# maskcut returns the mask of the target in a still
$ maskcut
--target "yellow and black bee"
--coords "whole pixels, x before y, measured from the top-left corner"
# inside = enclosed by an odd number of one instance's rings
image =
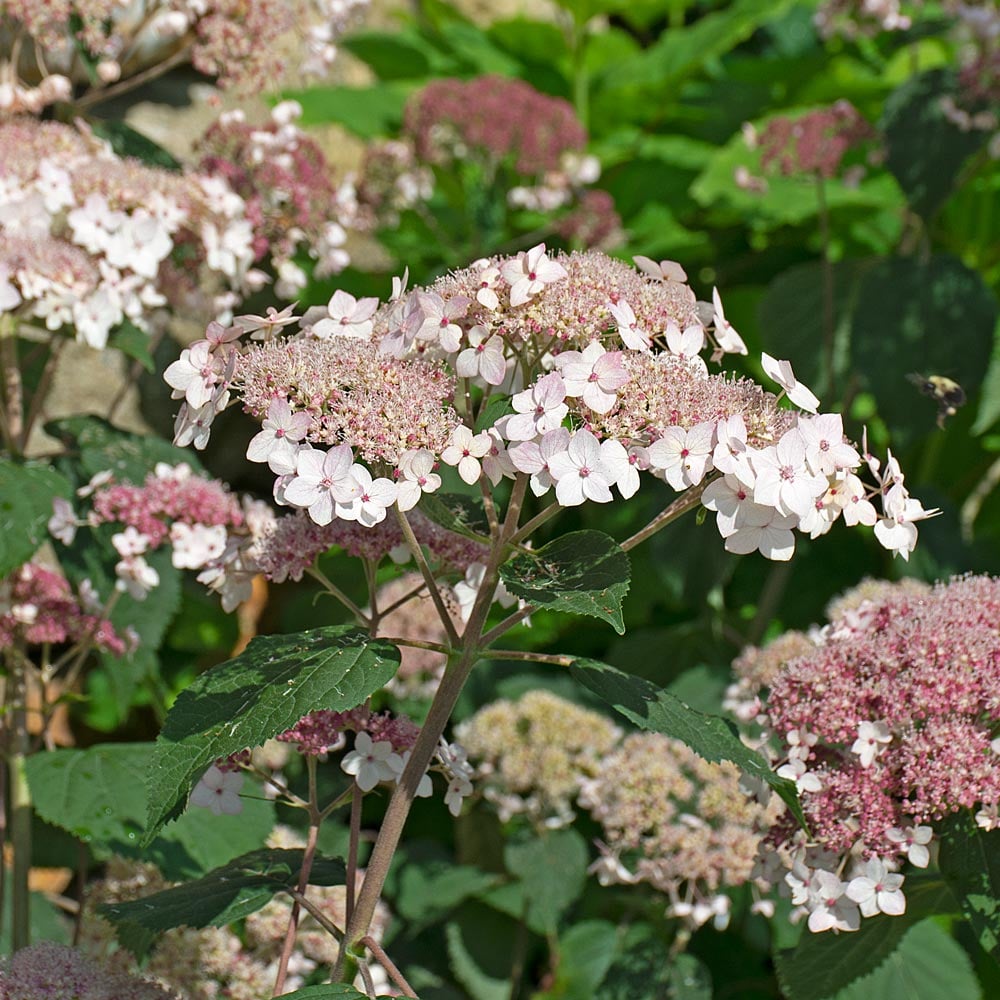
[[[946,418],[954,416],[958,408],[965,404],[966,396],[962,387],[955,381],[945,376],[935,375],[923,375],[915,373],[906,376],[924,394],[935,400],[938,404],[937,425],[943,429]]]

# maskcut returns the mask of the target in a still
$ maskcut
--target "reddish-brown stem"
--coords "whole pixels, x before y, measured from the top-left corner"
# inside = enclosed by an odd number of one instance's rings
[[[345,920],[349,926],[355,905],[361,818],[361,813],[363,794],[357,783],[352,781],[352,791],[349,844],[346,872],[346,881]]]
[[[378,942],[371,935],[362,938],[359,943],[371,951],[375,958],[383,967],[389,976],[401,990],[404,997],[420,1000],[398,968],[392,961]]]

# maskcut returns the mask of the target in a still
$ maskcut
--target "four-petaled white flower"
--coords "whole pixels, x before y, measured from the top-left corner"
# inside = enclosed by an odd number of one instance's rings
[[[916,544],[918,532],[914,522],[935,516],[940,513],[940,509],[925,510],[919,500],[911,498],[903,485],[901,476],[891,479],[888,474],[883,479],[883,485],[892,482],[883,496],[882,503],[884,517],[877,522],[874,529],[875,537],[883,547],[901,556],[907,561]],[[887,472],[895,460],[891,459],[887,466]]]
[[[343,290],[336,290],[327,305],[327,317],[313,323],[311,330],[313,336],[323,340],[338,336],[368,339],[373,331],[373,318],[378,306],[378,300],[375,296],[359,299]]]
[[[715,443],[715,423],[705,422],[685,430],[682,426],[668,427],[662,436],[649,446],[648,455],[651,468],[665,479],[672,488],[681,491],[700,482],[712,467],[712,456]]]
[[[808,922],[809,931],[816,932],[831,930],[855,931],[860,927],[860,917],[857,906],[845,893],[847,887],[838,876],[831,872],[820,870],[813,873],[808,886],[809,896],[808,904],[811,910]]]
[[[638,268],[647,275],[655,279],[667,282],[687,283],[687,275],[681,265],[673,261],[667,260],[655,261],[648,257],[641,255],[635,255],[632,259]]]
[[[929,865],[930,855],[927,845],[931,843],[933,836],[933,829],[928,826],[921,825],[902,829],[894,827],[886,831],[886,838],[899,845],[905,852],[908,861],[916,867],[925,868]]]
[[[318,525],[328,525],[334,518],[336,504],[348,504],[360,495],[360,486],[353,474],[353,455],[349,446],[339,445],[326,452],[319,450],[309,450],[300,452],[297,458],[296,473],[284,490],[284,499],[291,505],[308,509],[310,518]]]
[[[416,333],[417,339],[437,343],[448,353],[457,352],[461,346],[462,328],[455,321],[467,315],[470,300],[464,296],[456,295],[445,301],[436,293],[417,292],[416,296],[422,321]]]
[[[510,302],[513,307],[521,306],[544,289],[545,285],[550,284],[568,277],[568,273],[560,263],[548,259],[545,253],[546,245],[542,243],[525,252],[521,252],[516,259],[507,261],[500,268],[502,275],[510,285]]]
[[[599,414],[609,413],[617,401],[617,391],[628,382],[630,377],[623,364],[621,352],[606,351],[598,340],[593,340],[583,352],[569,351],[556,355],[555,362],[563,377],[567,397],[581,398],[586,405]]]
[[[827,491],[828,483],[826,477],[816,475],[808,469],[805,459],[805,444],[797,428],[792,428],[784,433],[776,445],[751,453],[751,461],[756,474],[754,489],[754,499],[757,503],[776,508],[782,514],[806,515],[817,499]]]
[[[551,372],[538,380],[534,385],[512,397],[512,405],[516,413],[505,420],[502,433],[511,441],[529,441],[539,435],[543,435],[559,427],[568,413],[568,406],[564,401],[567,395],[565,382],[559,373]]]
[[[762,366],[765,372],[769,376],[781,386],[786,396],[796,405],[807,412],[815,414],[820,400],[804,385],[795,378],[791,364],[786,360],[779,360],[764,352],[762,356]]]
[[[476,294],[477,301],[491,311],[495,311],[499,306],[499,299],[495,290],[500,277],[500,269],[483,260],[478,277],[479,282]]]
[[[508,453],[511,461],[517,470],[530,475],[529,486],[535,496],[542,496],[553,486],[554,482],[549,469],[549,462],[556,455],[566,451],[570,442],[570,433],[568,429],[560,426],[546,433],[537,441],[526,441],[512,447]]]
[[[550,474],[556,483],[556,494],[558,502],[563,506],[574,506],[582,504],[587,499],[602,503],[608,503],[613,499],[610,488],[616,477],[606,466],[602,458],[601,445],[593,434],[586,430],[578,430],[573,435],[566,450],[551,457],[548,464]]]
[[[262,424],[262,430],[251,439],[246,454],[247,459],[254,462],[267,462],[271,470],[280,476],[295,472],[301,442],[308,432],[313,421],[306,412],[294,413],[286,399],[276,398],[269,405],[267,415]]]
[[[351,473],[360,488],[358,496],[348,503],[336,503],[336,516],[342,520],[356,521],[366,527],[370,527],[384,520],[388,510],[397,500],[397,484],[386,478],[374,479],[368,469],[364,465],[356,464],[351,467]]]
[[[840,414],[821,414],[811,418],[802,418],[796,423],[806,448],[806,461],[814,473],[830,476],[842,470],[857,468],[861,460],[857,450],[846,441],[844,436],[842,418]]]
[[[212,400],[218,381],[219,370],[216,358],[211,354],[209,341],[198,341],[189,348],[183,350],[179,359],[168,366],[164,374],[164,380],[174,389],[174,398],[184,398],[190,407],[196,410]]]
[[[181,569],[200,569],[221,556],[225,550],[227,539],[227,531],[224,525],[211,526],[202,524],[189,525],[176,520],[171,526],[170,535],[172,550],[172,562],[175,567]]]
[[[493,441],[487,433],[474,434],[466,425],[458,425],[453,432],[449,444],[441,453],[441,459],[445,464],[457,467],[460,477],[468,484],[472,485],[478,481],[482,473],[482,468],[479,460],[486,456],[491,450]]]
[[[487,330],[481,326],[474,326],[469,330],[468,337],[470,346],[459,353],[455,363],[456,372],[460,377],[469,378],[481,377],[488,385],[499,386],[506,376],[506,363],[503,338],[497,333],[490,337]]]
[[[882,721],[871,722],[865,721],[858,724],[858,737],[851,747],[851,752],[858,755],[862,768],[868,768],[881,753],[885,746],[891,742],[892,734],[889,725]]]
[[[399,510],[404,512],[413,508],[419,501],[422,494],[435,492],[441,485],[441,477],[432,471],[434,466],[434,456],[429,450],[422,449],[407,452],[401,457],[398,469],[401,478],[397,479],[397,503]]]
[[[795,782],[798,793],[806,792],[815,793],[821,791],[823,786],[818,776],[808,771],[806,763],[798,758],[792,758],[785,764],[778,768],[776,772],[779,776]]]
[[[65,545],[71,545],[76,535],[77,521],[72,505],[66,499],[56,496],[53,500],[53,513],[47,524],[48,532]]]
[[[629,303],[623,300],[617,303],[609,303],[608,308],[615,321],[619,335],[625,346],[632,350],[643,351],[648,351],[651,344],[651,338],[645,332],[636,327],[637,319],[633,310]]]
[[[267,307],[264,315],[247,314],[236,317],[234,321],[235,336],[229,337],[230,341],[243,334],[250,334],[250,340],[265,341],[271,339],[275,332],[299,322],[299,317],[294,315],[295,304],[293,303],[279,311],[272,306]],[[222,324],[214,324],[220,328]]]
[[[735,521],[735,531],[725,538],[725,550],[738,554],[748,554],[756,550],[772,561],[788,561],[794,552],[795,541],[792,529],[796,526],[796,517],[783,515],[773,508],[754,503],[741,507]]]
[[[115,565],[116,581],[116,589],[126,592],[136,601],[143,601],[150,591],[158,585],[160,580],[158,572],[146,562],[142,555],[133,555],[125,557]]]
[[[360,732],[356,735],[354,749],[343,757],[341,767],[344,772],[355,777],[358,787],[364,792],[370,791],[383,781],[393,781],[401,769],[401,759],[393,750],[392,743],[387,741],[374,742],[368,733]]]
[[[665,332],[666,345],[670,353],[697,366],[700,372],[707,374],[707,366],[700,356],[701,351],[705,345],[705,332],[703,327],[699,325],[691,325],[681,330],[677,324],[669,322]]]
[[[215,815],[239,815],[243,809],[239,794],[244,782],[244,774],[240,771],[224,771],[213,765],[205,773],[192,791],[190,798],[190,805],[209,809]]]
[[[904,881],[904,876],[889,871],[883,861],[877,858],[872,858],[865,863],[862,875],[853,878],[846,887],[846,895],[859,905],[862,915],[866,917],[874,916],[879,912],[895,916],[902,915],[906,908],[905,896],[900,888]]]
[[[449,782],[445,797],[445,802],[452,816],[456,818],[460,815],[464,798],[472,794],[473,787],[468,778],[455,774]]]

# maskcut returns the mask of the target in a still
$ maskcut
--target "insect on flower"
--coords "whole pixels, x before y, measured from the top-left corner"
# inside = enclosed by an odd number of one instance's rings
[[[912,373],[906,377],[924,394],[935,400],[938,405],[937,426],[942,429],[947,418],[955,415],[958,408],[966,403],[966,395],[962,387],[955,381],[945,376],[935,375],[929,375],[925,376],[917,373]]]

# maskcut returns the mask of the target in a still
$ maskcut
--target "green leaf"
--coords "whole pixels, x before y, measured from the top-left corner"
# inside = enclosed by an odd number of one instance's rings
[[[508,844],[504,852],[504,861],[509,872],[521,880],[526,908],[525,918],[529,924],[543,928],[548,933],[555,933],[560,918],[582,893],[585,882],[588,857],[586,841],[576,830],[568,828],[549,832],[527,841]]]
[[[509,1000],[511,993],[510,975],[511,967],[510,957],[515,949],[514,925],[509,921],[476,904],[466,904],[458,912],[454,921],[446,925],[445,931],[448,956],[455,980],[465,989],[472,1000]]]
[[[954,72],[949,70],[933,70],[908,80],[886,100],[881,123],[887,146],[886,165],[896,177],[915,211],[926,217],[933,215],[951,193],[963,163],[985,143],[988,134],[974,128],[964,132],[945,117],[940,100],[946,96],[959,96]]]
[[[428,45],[418,36],[412,36],[404,32],[386,32],[370,31],[352,34],[341,41],[341,45],[370,67],[380,80],[400,80],[424,78],[431,73],[431,65],[427,55]]]
[[[620,936],[614,961],[600,986],[594,993],[595,1000],[667,1000],[711,1000],[711,979],[699,961],[688,955],[679,955],[671,963],[664,959],[670,947],[668,941],[650,923],[635,923],[626,927]],[[707,988],[700,993],[688,985],[688,980],[705,983]],[[696,978],[691,966],[703,974]],[[677,974],[683,968],[683,977]]]
[[[712,1000],[712,979],[708,968],[694,956],[689,954],[680,954],[674,958],[670,971],[670,997],[674,1000]]]
[[[301,850],[261,849],[244,855],[196,880],[131,901],[100,906],[100,913],[129,934],[156,933],[180,926],[196,928],[229,924],[259,910],[278,893],[297,886],[305,852]],[[315,857],[310,872],[308,884],[326,886],[342,885],[347,875],[342,859]]]
[[[1000,322],[994,332],[994,342],[993,353],[983,381],[978,412],[971,432],[976,435],[983,434],[993,426],[1000,417]]]
[[[147,772],[155,750],[152,743],[98,744],[85,750],[65,749],[30,756],[25,764],[36,813],[47,822],[66,830],[90,845],[95,856],[102,858],[114,853],[155,860],[166,876],[179,878],[200,875],[231,860],[235,856],[261,847],[275,822],[274,803],[260,798],[245,799],[243,812],[237,816],[214,816],[206,809],[191,809],[147,848],[138,848],[148,807],[146,790],[135,776]]]
[[[475,423],[475,429],[478,433],[493,427],[496,422],[504,416],[514,413],[514,408],[510,397],[506,395],[500,395],[491,397],[479,413]]]
[[[408,923],[408,931],[412,934],[450,915],[464,900],[476,897],[496,885],[500,876],[469,866],[440,861],[419,863],[412,861],[403,865],[400,872],[398,889],[394,902],[394,908]]]
[[[555,980],[550,990],[534,995],[533,1000],[593,1000],[595,991],[607,974],[614,957],[617,943],[615,925],[603,920],[590,920],[576,924],[558,939],[558,964],[555,971]]]
[[[490,530],[482,501],[478,498],[463,494],[437,492],[432,494],[426,494],[421,497],[419,511],[436,524],[458,534],[481,541],[489,540]]]
[[[108,120],[92,120],[90,124],[95,134],[109,142],[113,151],[119,156],[137,159],[147,165],[178,173],[183,169],[181,163],[162,147],[124,122]]]
[[[180,694],[169,713],[158,741],[148,776],[150,797],[147,842],[166,822],[180,814],[189,789],[215,760],[258,745],[286,730],[311,711],[323,709],[342,711],[356,707],[393,677],[401,656],[395,646],[350,626],[333,626],[287,635],[256,637],[241,655],[209,670]]]
[[[500,568],[500,574],[509,591],[516,596],[554,611],[589,615],[610,623],[620,635],[625,629],[621,604],[628,591],[631,573],[629,557],[613,539],[600,531],[586,530],[563,535],[535,552],[519,554]]]
[[[107,346],[112,349],[117,349],[140,364],[146,371],[151,373],[155,371],[155,362],[150,351],[150,341],[149,334],[142,330],[129,320],[127,318],[110,332]]]
[[[986,831],[978,827],[968,811],[953,815],[945,823],[942,830],[939,864],[942,874],[956,896],[966,917],[970,921],[982,947],[1000,962],[1000,830]]]
[[[0,457],[0,579],[30,559],[43,542],[47,540],[47,523],[53,513],[53,497],[70,498],[73,488],[65,478],[49,466],[38,463],[18,464]]]
[[[203,468],[195,451],[178,448],[156,436],[135,434],[118,429],[104,419],[93,416],[79,415],[51,421],[44,426],[46,431],[70,448],[74,471],[78,470],[82,483],[100,471],[111,470],[119,480],[141,485],[159,461],[174,465],[185,462],[197,473],[203,473]]]
[[[968,955],[935,921],[926,920],[909,929],[899,946],[879,968],[836,995],[836,1000],[961,1000],[980,1000],[983,994]]]
[[[743,744],[735,728],[728,720],[696,711],[666,690],[658,688],[647,680],[624,673],[611,666],[589,659],[577,659],[570,667],[573,676],[622,715],[644,730],[658,732],[680,740],[706,760],[712,762],[728,760],[740,767],[748,776],[766,782],[783,800],[801,825],[806,826],[793,782],[777,776],[763,757]]]
[[[297,100],[304,110],[300,120],[303,125],[313,125],[337,123],[361,138],[370,139],[396,133],[401,126],[406,103],[413,88],[412,84],[392,82],[365,88],[339,86],[317,87],[283,92],[283,99]]]
[[[896,951],[907,932],[930,915],[955,912],[957,905],[948,887],[939,878],[909,876],[904,890],[907,898],[907,912],[899,916],[879,916],[863,919],[857,932],[840,934],[804,932],[797,949],[780,952],[775,958],[779,981],[790,1000],[825,1000],[875,969]]]

